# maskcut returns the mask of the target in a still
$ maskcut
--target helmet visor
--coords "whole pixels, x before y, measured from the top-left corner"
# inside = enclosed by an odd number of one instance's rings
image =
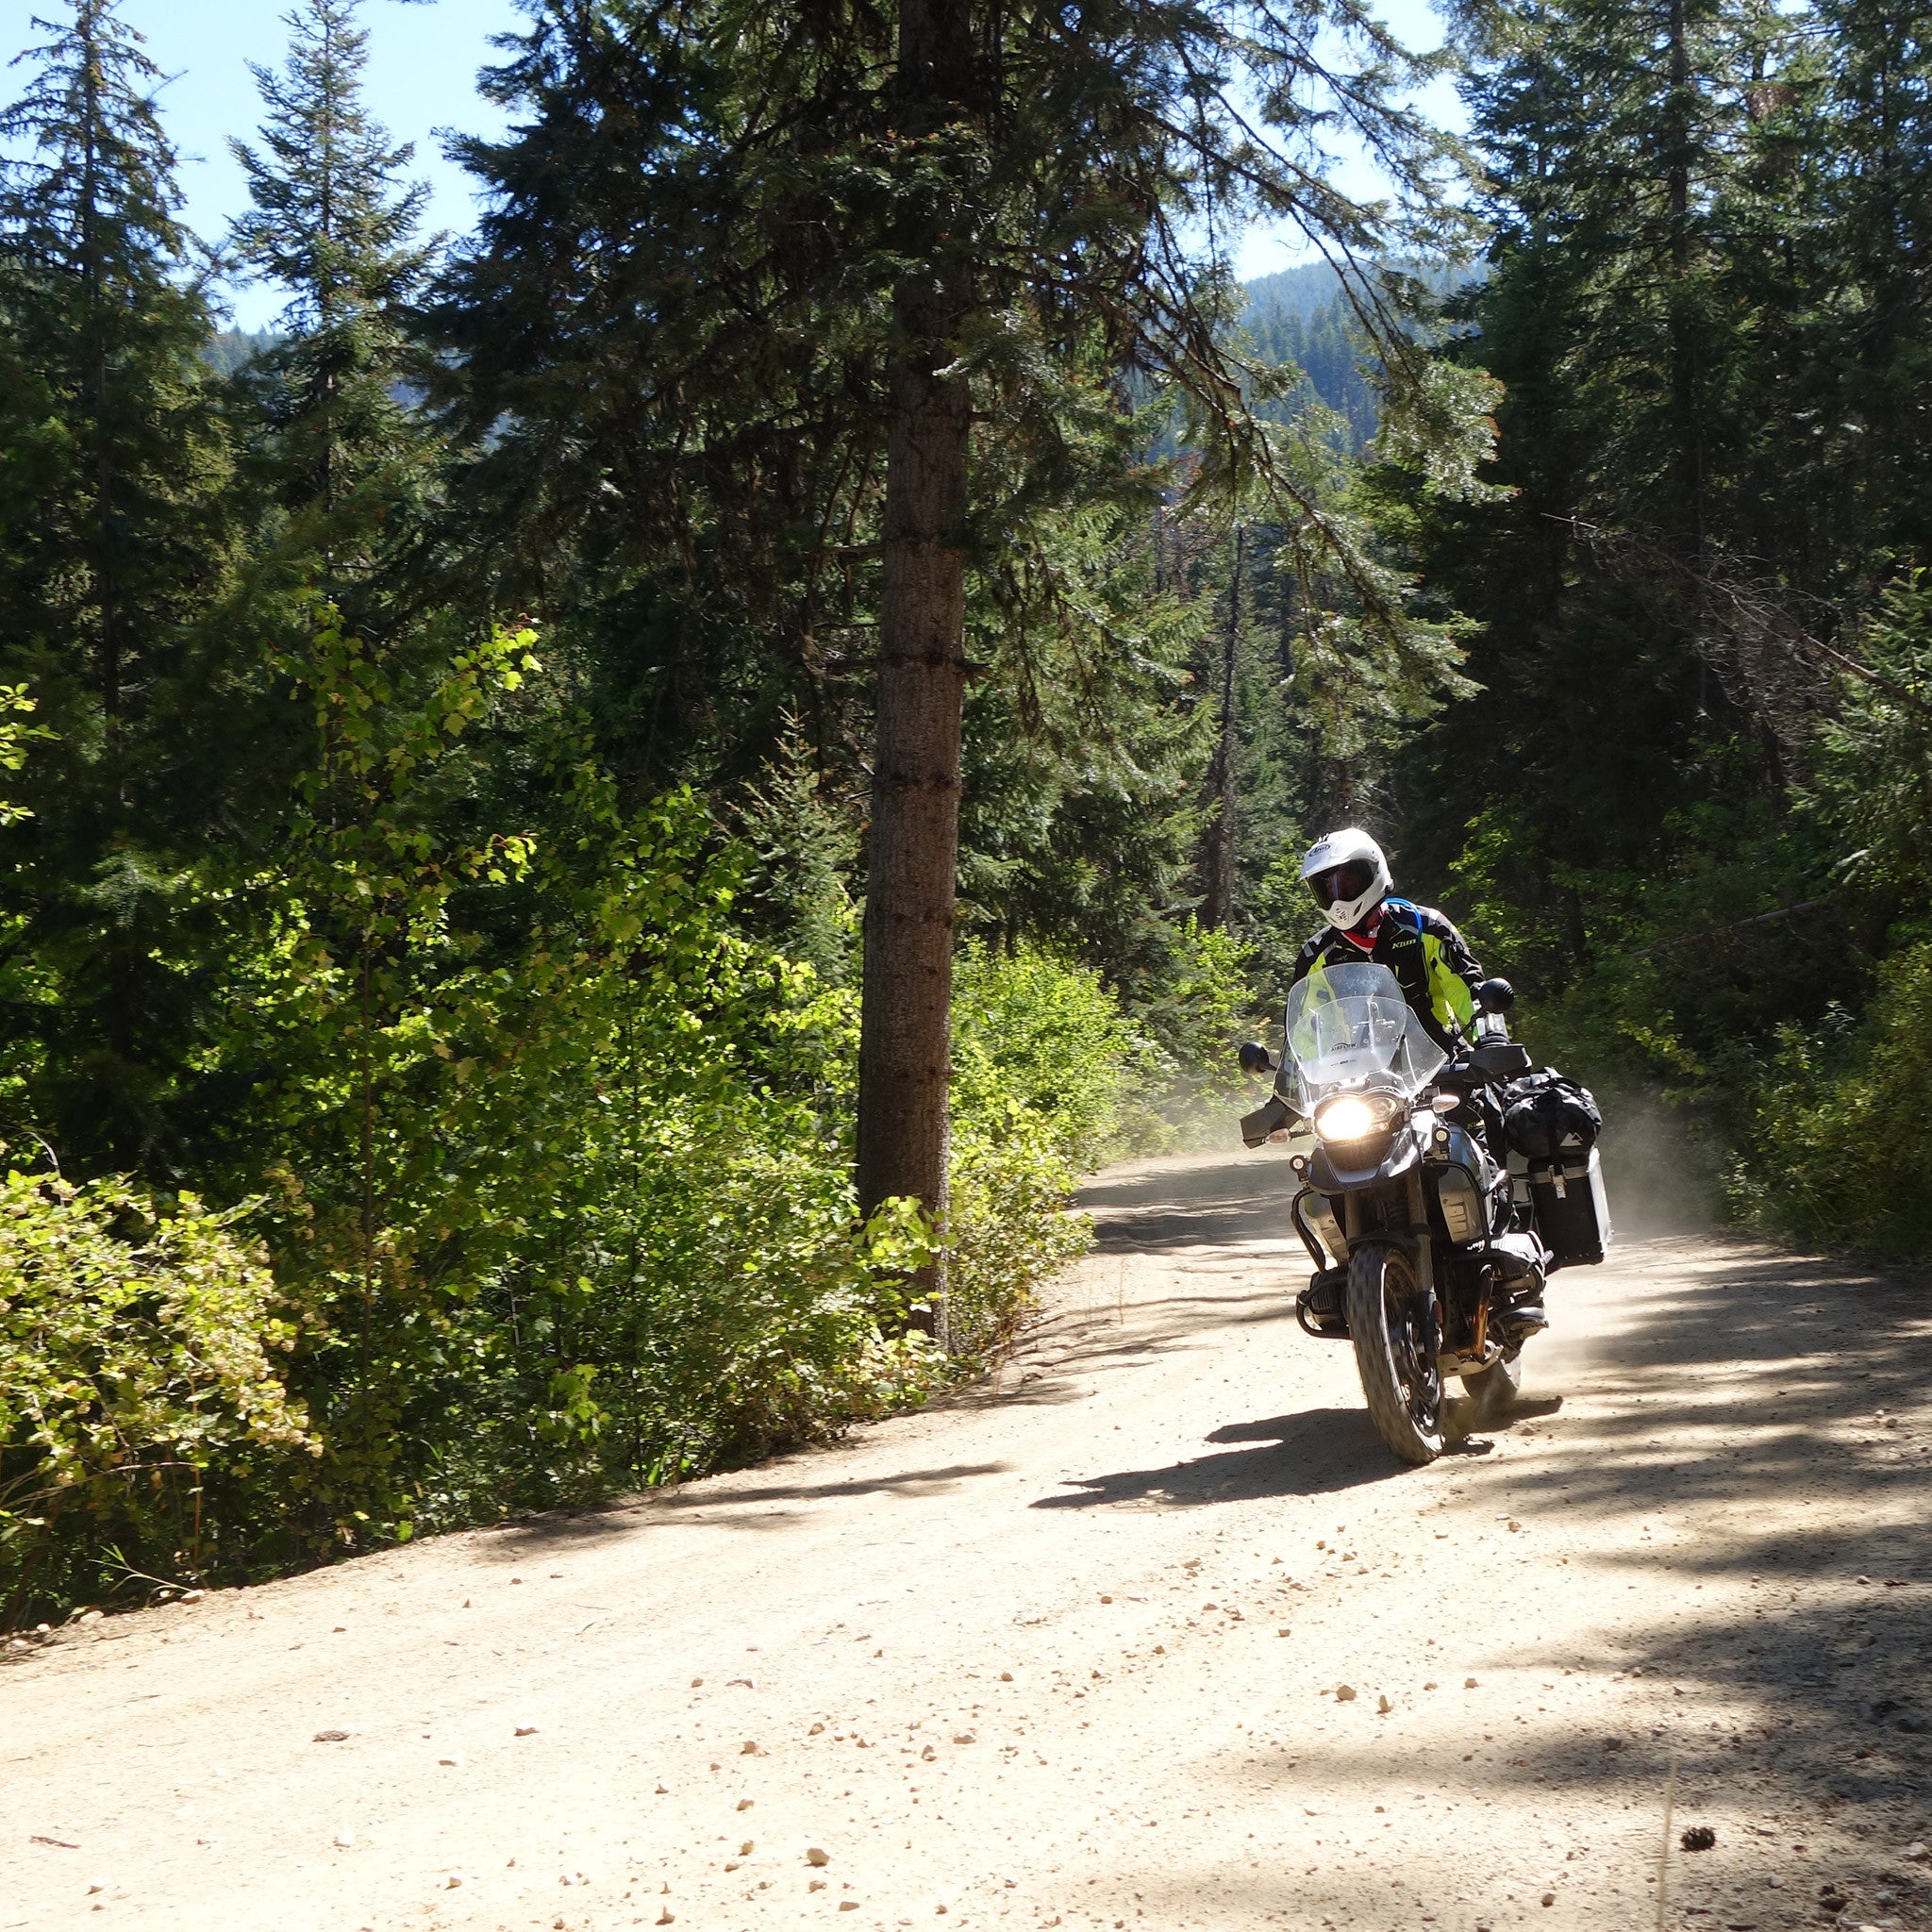
[[[1353,901],[1368,891],[1374,877],[1374,869],[1368,861],[1357,858],[1311,875],[1307,881],[1316,905],[1324,911],[1334,904]]]

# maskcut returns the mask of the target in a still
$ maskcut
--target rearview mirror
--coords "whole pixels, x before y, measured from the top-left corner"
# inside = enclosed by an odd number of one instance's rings
[[[1507,1013],[1513,1006],[1516,996],[1512,985],[1506,979],[1491,977],[1481,982],[1475,990],[1475,998],[1482,1010],[1492,1013]]]
[[[1251,1074],[1273,1072],[1275,1064],[1263,1045],[1254,1041],[1246,1041],[1240,1046],[1238,1057],[1242,1071]]]

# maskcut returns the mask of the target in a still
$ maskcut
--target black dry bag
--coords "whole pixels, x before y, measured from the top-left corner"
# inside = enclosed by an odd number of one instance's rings
[[[1593,1147],[1602,1128],[1602,1117],[1591,1092],[1583,1087],[1548,1068],[1511,1082],[1504,1093],[1505,1129],[1509,1148],[1533,1162],[1555,1160]]]

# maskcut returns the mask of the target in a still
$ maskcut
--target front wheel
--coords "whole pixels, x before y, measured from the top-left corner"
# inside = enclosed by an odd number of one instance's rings
[[[1436,1360],[1436,1322],[1410,1258],[1402,1248],[1384,1242],[1367,1242],[1357,1248],[1349,1263],[1347,1300],[1350,1332],[1371,1419],[1383,1441],[1401,1460],[1418,1466],[1432,1462],[1442,1451],[1442,1385]]]

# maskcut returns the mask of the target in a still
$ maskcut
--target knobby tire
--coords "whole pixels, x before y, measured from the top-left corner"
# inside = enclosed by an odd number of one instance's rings
[[[1431,1314],[1408,1255],[1393,1243],[1367,1242],[1357,1248],[1349,1263],[1347,1296],[1349,1325],[1358,1371],[1371,1418],[1381,1439],[1400,1460],[1418,1467],[1431,1462],[1442,1452],[1442,1383],[1436,1365]]]

